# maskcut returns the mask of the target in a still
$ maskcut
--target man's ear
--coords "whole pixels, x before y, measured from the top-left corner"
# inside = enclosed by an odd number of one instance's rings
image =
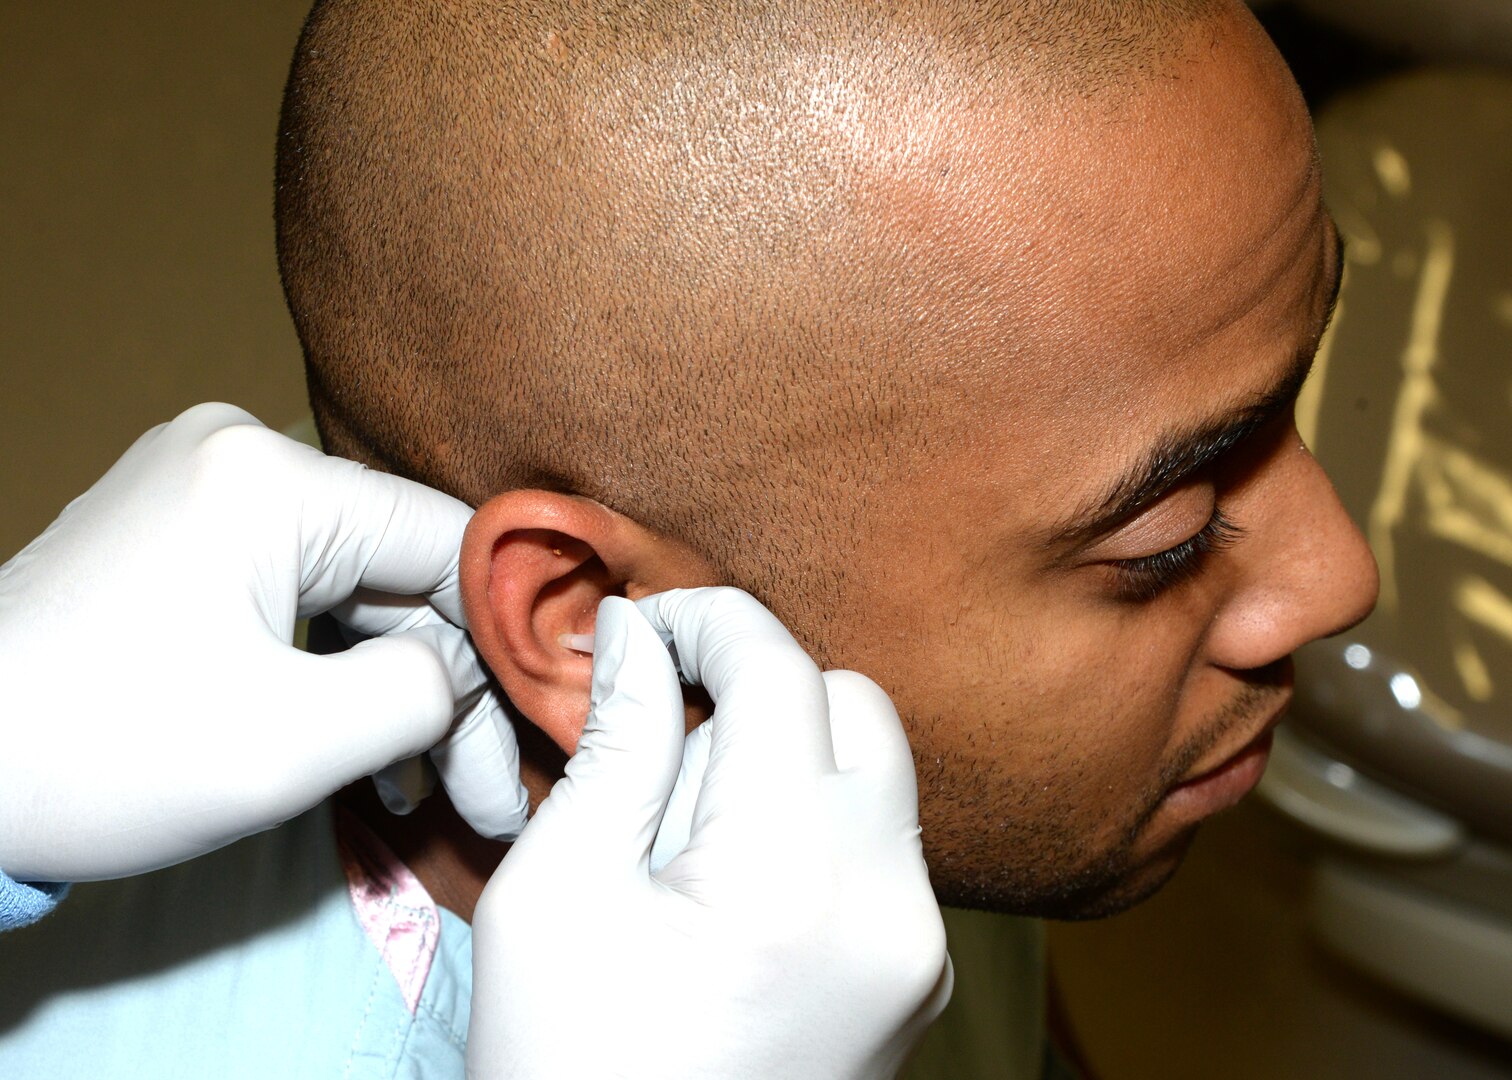
[[[588,499],[540,490],[517,490],[498,495],[478,509],[465,532],[461,556],[462,597],[473,641],[515,706],[568,754],[574,751],[588,712],[592,657],[559,642],[563,634],[592,634],[599,602],[609,594],[637,598],[667,589],[718,583],[709,564],[684,544],[656,534],[628,518]]]

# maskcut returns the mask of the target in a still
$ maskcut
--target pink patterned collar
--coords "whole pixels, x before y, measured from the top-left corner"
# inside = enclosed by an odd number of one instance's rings
[[[410,1014],[414,1016],[436,953],[440,931],[440,918],[436,903],[413,873],[374,833],[344,807],[336,806],[334,820],[336,838],[354,912],[362,928],[395,978]]]

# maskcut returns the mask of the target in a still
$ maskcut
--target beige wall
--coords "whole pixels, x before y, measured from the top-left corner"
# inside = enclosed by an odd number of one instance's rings
[[[60,5],[20,0],[0,6],[4,83],[0,101],[0,206],[5,214],[0,249],[0,490],[6,501],[0,524],[0,559],[8,558],[109,465],[142,430],[203,399],[238,403],[271,424],[285,424],[305,408],[299,354],[277,283],[271,216],[273,145],[282,83],[308,0],[260,0],[256,3],[174,0],[121,4],[82,0]]]

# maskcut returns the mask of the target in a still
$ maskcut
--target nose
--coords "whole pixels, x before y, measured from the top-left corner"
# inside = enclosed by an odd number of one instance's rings
[[[1237,508],[1248,535],[1235,551],[1237,582],[1208,639],[1214,663],[1237,670],[1257,669],[1288,655],[1307,642],[1344,631],[1369,615],[1380,589],[1377,564],[1362,533],[1347,514],[1325,472],[1299,440],[1266,484],[1257,486],[1246,507]]]

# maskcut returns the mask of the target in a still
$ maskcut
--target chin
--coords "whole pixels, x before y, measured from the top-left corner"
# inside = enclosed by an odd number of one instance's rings
[[[1151,897],[1163,887],[1178,870],[1197,830],[1192,826],[1149,855],[1134,862],[1128,849],[1111,852],[1095,865],[1083,867],[1054,880],[1026,881],[1004,875],[988,880],[935,882],[936,898],[944,905],[1064,921],[1084,921],[1118,915]]]
[[[1142,865],[1133,873],[1100,890],[1072,893],[1057,902],[1046,904],[1036,917],[1066,921],[1084,921],[1114,916],[1138,905],[1160,891],[1180,867],[1191,841],[1189,834],[1178,842],[1178,850],[1166,853]]]

